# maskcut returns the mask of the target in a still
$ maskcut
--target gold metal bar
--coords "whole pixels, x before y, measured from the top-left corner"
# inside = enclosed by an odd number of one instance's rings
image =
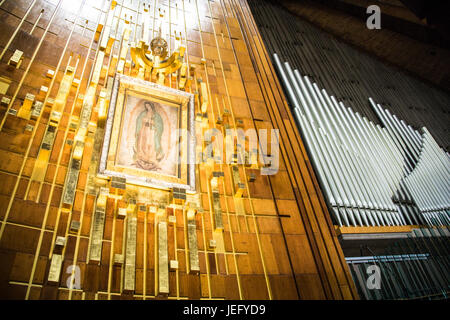
[[[95,85],[99,82],[103,65],[103,61],[105,56],[105,52],[103,51],[99,51],[97,57],[94,67],[92,76],[91,81],[91,86],[94,85]],[[90,92],[88,90],[88,94],[87,92],[86,96],[89,96]],[[84,101],[84,102],[85,103],[87,100]]]
[[[46,170],[52,147],[56,134],[57,127],[53,125],[49,125],[45,133],[44,137],[42,141],[40,150],[34,166],[33,171],[31,176],[31,180],[43,182],[45,176]]]
[[[62,113],[64,111],[64,107],[71,88],[75,73],[75,68],[70,66],[69,67],[70,59],[64,75],[60,83],[57,95],[56,94],[54,105],[53,103],[52,111],[50,116],[50,120],[57,122],[61,119]],[[78,65],[78,60],[77,63]]]
[[[158,223],[158,294],[169,294],[169,279],[168,242],[167,227],[167,223],[163,221]]]
[[[179,74],[179,89],[184,89],[185,87],[188,74],[188,67],[186,63],[183,63],[180,69]]]
[[[31,108],[33,103],[35,99],[35,97],[33,94],[27,93],[25,97],[23,105],[22,105],[17,114],[18,117],[25,119],[30,119]]]
[[[1,102],[0,100],[1,105],[8,106],[11,101],[11,99],[5,96],[3,98],[2,96]]]
[[[96,85],[91,85],[88,90],[86,95],[83,101],[83,105],[81,114],[80,119],[80,123],[79,127],[75,140],[78,140],[83,141],[87,133],[88,128],[93,106],[94,104],[96,88]],[[94,69],[94,73],[96,72]]]
[[[6,94],[8,90],[11,83],[11,79],[10,79],[6,77],[0,76],[0,95],[2,95]]]
[[[200,97],[201,109],[202,113],[206,113],[207,112],[208,102],[208,93],[207,86],[205,82],[201,82],[200,85],[200,93],[201,93]]]
[[[198,251],[197,236],[196,223],[195,218],[193,219],[188,219],[187,222],[188,234],[189,256],[189,269],[188,273],[196,273],[200,271],[199,260]]]
[[[114,43],[115,39],[114,38],[110,36],[111,32],[112,24],[114,17],[114,13],[117,2],[116,1],[112,1],[111,5],[110,10],[108,13],[107,19],[101,41],[100,42],[100,50],[109,54],[110,51],[113,43]]]
[[[218,190],[212,190],[213,205],[214,211],[214,217],[215,229],[218,230],[223,230],[223,226],[222,213],[220,202],[220,195]]]
[[[59,283],[63,258],[64,257],[60,254],[53,254],[48,275],[48,282],[52,282]]]
[[[239,168],[236,166],[232,166],[232,171],[233,175],[234,187],[235,192],[234,196],[237,198],[241,198],[243,193],[245,189],[245,186],[241,181],[239,173]]]
[[[104,228],[105,220],[105,215],[106,203],[109,192],[109,189],[105,188],[101,188],[99,194],[97,198],[96,207],[94,214],[92,225],[91,234],[91,240],[89,254],[89,260],[100,261],[101,257],[102,244]]]
[[[76,141],[75,146],[72,153],[72,159],[71,159],[67,175],[66,175],[64,191],[63,196],[63,204],[68,206],[72,206],[75,196],[79,173],[81,166],[81,156],[82,150],[84,146],[84,142]]]
[[[136,244],[137,228],[137,224],[136,205],[130,205],[127,209],[128,213],[127,222],[126,249],[125,250],[125,269],[124,282],[123,291],[135,291],[135,277],[136,255]]]
[[[117,68],[117,73],[123,73],[125,65],[125,60],[128,52],[129,46],[129,41],[131,30],[127,25],[126,25],[123,31],[122,41],[122,45],[121,50],[119,56],[119,62]]]

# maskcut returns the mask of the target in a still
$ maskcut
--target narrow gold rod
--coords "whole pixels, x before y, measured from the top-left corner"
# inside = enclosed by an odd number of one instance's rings
[[[147,244],[148,238],[148,211],[148,207],[146,204],[146,209],[144,219],[144,242],[143,263],[143,298],[145,301],[145,297],[147,292],[147,258],[148,242]]]
[[[178,261],[178,256],[177,233],[177,221],[175,221],[174,225],[173,223],[174,235],[174,249],[175,260]],[[177,268],[175,272],[176,276],[176,292],[177,298],[178,300],[180,296],[179,277],[179,269]],[[176,212],[174,209],[174,214],[176,218]]]
[[[122,228],[122,248],[121,252],[124,258],[124,262],[120,266],[120,291],[118,292],[123,292],[124,282],[124,275],[126,260],[126,250],[128,231],[128,225],[129,221],[131,218],[130,214],[127,208],[127,214],[124,220],[121,221],[123,221]]]
[[[79,223],[80,221],[80,227],[76,235],[74,235],[76,238],[75,248],[74,252],[73,261],[73,266],[77,266],[79,247],[79,240],[81,237],[81,232],[84,221],[84,216],[86,204],[87,193],[83,196],[82,210],[80,214],[80,218]],[[69,289],[69,293],[68,300],[72,300],[72,294],[74,289],[72,283]],[[75,272],[75,268],[72,268],[72,272],[70,276],[73,277]],[[68,225],[70,225],[70,220],[68,220]]]
[[[209,296],[210,300],[212,298],[211,285],[210,273],[209,266],[209,261],[206,252],[205,254],[205,258],[207,273],[207,280]],[[209,97],[212,97],[210,89],[208,72],[206,62],[204,65],[205,75],[208,93]],[[200,35],[204,31],[202,31],[199,11],[198,6],[197,0],[195,3],[196,7],[197,19],[199,27]],[[211,207],[211,194],[212,192],[210,184],[208,179],[207,184],[207,188],[209,197],[208,197],[210,205],[210,215],[213,211]],[[204,247],[206,251],[206,241],[205,236],[204,217],[202,213],[203,236],[204,238]],[[204,44],[203,43],[202,36],[200,36],[200,40],[202,52],[202,57],[205,58]],[[214,111],[212,112],[213,118],[214,124],[215,122]],[[196,86],[198,86],[198,82],[195,80]]]
[[[168,38],[167,36],[167,32],[164,36],[167,40],[168,45],[168,49],[169,55],[168,53],[169,57],[171,53],[171,34],[172,36],[171,29],[171,16],[170,11],[171,13],[170,6],[170,0],[168,2]],[[168,76],[169,83],[169,87],[172,87],[172,77],[170,73]]]
[[[84,28],[83,26],[83,31],[81,35],[83,38],[85,35],[85,34],[89,21],[90,20],[86,20],[85,23]]]
[[[108,269],[108,275],[107,294],[108,300],[111,300],[111,293],[112,279],[114,259],[114,255],[115,243],[114,238],[115,240],[116,225],[117,209],[118,211],[117,204],[117,199],[114,199],[114,212],[112,226],[112,233],[111,237],[112,237],[110,252],[110,263]]]
[[[205,224],[204,213],[205,212],[201,213],[202,223],[203,243],[205,252],[204,255],[207,272],[207,280],[209,300],[210,299],[212,298],[211,281],[211,275],[209,259],[208,253],[206,250],[207,246],[206,239],[206,229]]]
[[[150,42],[154,37],[156,21],[156,14],[157,0],[155,0],[154,3],[154,10],[153,19],[152,34],[151,39],[144,39],[145,41],[149,41],[150,44]]]
[[[186,59],[186,63],[188,64],[189,67],[189,57],[188,53],[187,36],[188,32],[187,31],[186,18],[185,7],[184,0],[183,1],[183,17],[184,21],[185,37],[184,36],[185,40],[186,44],[185,43],[186,50],[185,55]]]
[[[158,249],[157,251],[158,245],[158,219],[156,214],[154,214],[154,233],[153,231],[154,239],[154,288],[155,296],[157,295],[158,291],[158,285],[159,281],[158,272],[159,272],[158,267]]]
[[[40,13],[33,26],[30,32],[30,36],[32,34],[36,27],[42,16],[43,14],[44,10],[43,8],[40,12]]]

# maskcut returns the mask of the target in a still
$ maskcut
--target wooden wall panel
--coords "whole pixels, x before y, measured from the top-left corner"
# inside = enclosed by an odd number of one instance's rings
[[[149,1],[151,8],[156,4],[171,13],[165,17],[186,36],[186,62],[196,69],[190,92],[198,91],[200,78],[206,83],[210,101],[207,110],[209,127],[224,128],[214,122],[227,108],[230,114],[229,124],[233,127],[242,122],[244,129],[280,129],[280,167],[276,175],[264,176],[257,170],[238,165],[240,181],[245,185],[241,198],[234,198],[235,189],[231,166],[216,163],[213,168],[204,163],[197,165],[200,207],[195,216],[200,272],[189,271],[189,245],[187,239],[186,212],[179,208],[175,210],[176,223],[168,222],[168,260],[177,260],[178,268],[169,271],[169,298],[210,299],[353,299],[357,296],[320,191],[282,92],[246,2],[234,0],[195,0]],[[62,196],[76,132],[69,123],[82,112],[80,94],[85,94],[98,46],[93,37],[100,17],[99,4],[86,3],[75,27],[72,22],[76,16],[57,0],[54,5],[38,0],[26,21],[35,21],[38,8],[45,8],[45,16],[33,33],[25,23],[0,62],[0,74],[12,80],[6,96],[14,100],[10,107],[0,106],[0,134],[12,138],[9,142],[0,141],[0,178],[4,182],[0,187],[0,249],[8,257],[0,262],[8,274],[1,284],[11,298],[29,299],[161,299],[167,296],[157,296],[158,264],[155,228],[159,218],[150,210],[151,203],[138,203],[137,224],[135,287],[133,292],[122,292],[125,268],[119,257],[126,253],[126,221],[118,217],[118,208],[127,206],[126,199],[112,193],[107,196],[106,208],[100,261],[89,260],[89,255],[97,196],[92,187],[91,156],[98,153],[93,144],[93,133],[87,136],[74,202],[71,208],[62,205]],[[52,107],[47,103],[37,121],[20,119],[6,111],[20,108],[27,93],[34,93],[40,102],[56,96],[71,55],[70,65],[74,67],[79,57],[75,75],[82,80],[78,88],[71,87],[58,128],[43,181],[30,180],[47,126]],[[9,1],[4,4],[0,25],[11,36],[26,12],[28,3],[22,2],[12,5]],[[224,172],[218,186],[224,230],[215,230],[210,180],[211,170]],[[47,277],[52,255],[59,250],[64,257],[59,284],[47,283]],[[24,50],[24,60],[17,70],[8,65],[9,58],[18,47]],[[75,276],[80,275],[80,288],[67,288],[67,280],[73,275],[66,271],[73,263]],[[126,1],[117,5],[123,17],[133,2]],[[64,248],[55,248],[57,236],[67,238]],[[4,48],[10,38],[2,34],[0,38],[0,51]],[[112,55],[117,54],[121,40],[102,64],[107,65]],[[46,78],[46,71],[58,67],[54,79]],[[47,96],[40,95],[39,89],[43,84],[49,88]],[[90,121],[95,125],[98,117],[95,107]],[[177,88],[177,82],[167,78],[165,84]],[[79,230],[71,230],[72,221],[80,222]],[[150,194],[156,191],[141,187],[137,191]],[[26,125],[35,126],[29,135],[24,133]],[[97,90],[105,86],[107,81],[101,80]],[[255,181],[249,182],[250,173],[255,173]],[[127,193],[133,188],[127,184]],[[82,23],[87,19],[87,29]]]

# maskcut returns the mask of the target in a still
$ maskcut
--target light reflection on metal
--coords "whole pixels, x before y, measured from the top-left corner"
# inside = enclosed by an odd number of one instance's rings
[[[369,102],[385,127],[375,124],[335,99],[306,76],[302,76],[298,70],[293,71],[287,62],[282,64],[278,56],[274,53],[274,62],[292,106],[295,118],[305,141],[313,163],[337,224],[351,226],[448,225],[449,196],[450,162],[448,155],[437,144],[425,128],[420,133],[412,128],[369,98]]]
[[[189,256],[189,273],[196,273],[200,271],[198,251],[197,238],[197,233],[196,222],[195,218],[196,210],[194,209],[189,209],[187,212],[187,226],[188,234]]]
[[[186,48],[182,43],[181,35],[176,34],[175,39],[176,47],[175,51],[170,54],[168,50],[168,43],[162,36],[161,25],[157,36],[151,40],[150,45],[148,43],[148,32],[144,32],[141,39],[137,45],[131,43],[131,56],[133,61],[138,69],[143,68],[145,71],[152,72],[162,73],[166,75],[175,72],[183,65],[184,55]],[[148,26],[145,24],[150,20],[145,18],[149,15],[148,10],[144,11],[143,17],[144,21],[144,31]]]
[[[158,223],[158,294],[162,295],[169,294],[169,271],[168,248],[168,237],[167,222],[163,221]]]

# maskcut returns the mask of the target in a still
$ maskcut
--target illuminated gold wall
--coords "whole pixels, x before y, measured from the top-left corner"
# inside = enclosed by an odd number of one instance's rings
[[[8,1],[0,1],[1,88],[0,127],[0,294],[2,298],[29,299],[145,299],[165,297],[174,299],[355,299],[357,295],[324,201],[283,94],[246,2],[237,0],[117,1],[111,28],[107,28],[106,21],[112,1],[53,0],[49,1]],[[108,180],[96,179],[96,160],[99,152],[103,112],[100,104],[108,100],[109,80],[115,75],[121,57],[125,60],[123,74],[155,81],[151,74],[142,74],[135,68],[128,49],[126,56],[121,56],[123,27],[131,27],[130,44],[140,39],[144,2],[149,10],[151,29],[163,20],[171,35],[169,50],[175,50],[175,32],[180,32],[186,45],[185,60],[193,77],[187,91],[196,93],[196,113],[200,113],[201,81],[207,86],[207,117],[198,118],[196,129],[216,128],[224,131],[226,122],[231,128],[280,129],[280,169],[275,175],[261,175],[260,170],[244,165],[233,166],[208,162],[196,166],[198,193],[188,196],[186,202],[173,200],[174,193],[129,185],[114,188]],[[68,205],[62,196],[72,189],[66,182],[70,166],[82,151],[73,204]],[[179,89],[180,75],[166,75],[164,85]],[[79,120],[83,108],[92,108],[88,125]],[[69,277],[79,280],[80,289],[67,287]],[[178,261],[178,269],[173,264],[166,275],[163,270],[172,259]],[[223,230],[213,221],[221,211]],[[54,138],[46,146],[50,126],[54,128]],[[223,172],[223,176],[210,184],[213,173]],[[100,42],[111,38],[110,47],[101,48]],[[197,247],[199,272],[195,270],[195,247]],[[159,221],[167,222],[167,235],[161,228]],[[168,280],[168,295],[163,292],[164,280]],[[214,182],[220,197],[213,197]],[[167,257],[160,256],[167,243]],[[150,29],[150,37],[156,36],[156,30]]]

